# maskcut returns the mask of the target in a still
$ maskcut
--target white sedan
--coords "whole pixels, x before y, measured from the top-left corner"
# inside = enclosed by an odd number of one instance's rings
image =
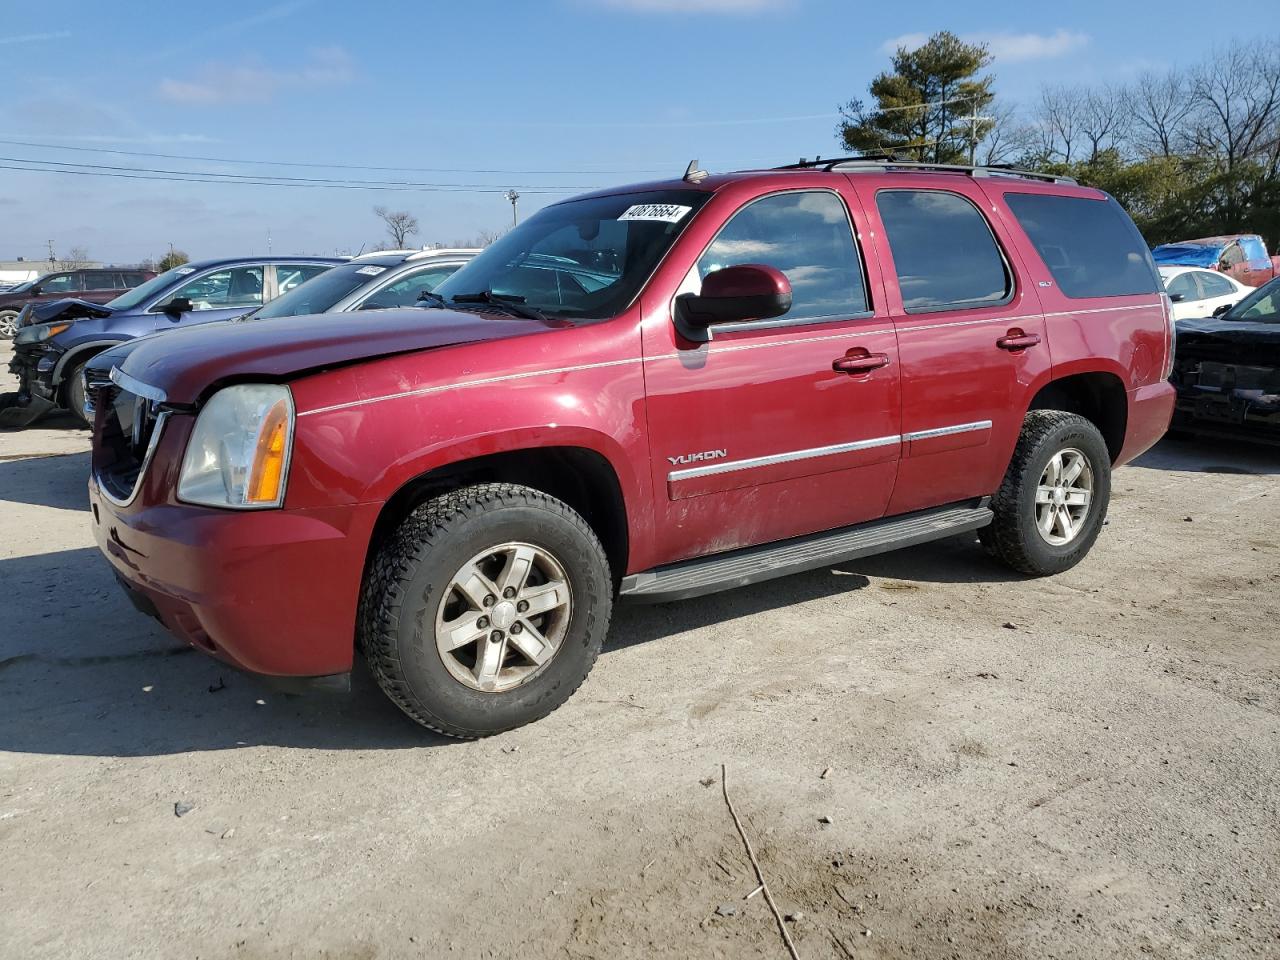
[[[1254,290],[1225,274],[1200,268],[1181,266],[1159,266],[1159,272],[1172,302],[1174,319],[1179,320],[1214,316],[1238,302]]]

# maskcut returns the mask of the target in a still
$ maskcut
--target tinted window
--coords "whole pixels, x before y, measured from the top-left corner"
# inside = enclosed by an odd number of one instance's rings
[[[376,292],[360,305],[360,309],[371,309],[410,306],[416,304],[421,293],[432,290],[459,268],[460,264],[438,266],[413,272]]]
[[[1199,300],[1200,296],[1193,273],[1187,272],[1175,276],[1167,285],[1166,290],[1171,297],[1180,296],[1183,301]]]
[[[95,271],[84,274],[84,289],[89,290],[101,290],[114,289],[115,285],[114,279],[112,274],[100,271]]]
[[[181,286],[167,299],[186,298],[190,300],[194,311],[240,307],[258,306],[262,303],[263,289],[263,266],[254,266],[220,270],[203,276]]]
[[[1243,263],[1245,259],[1243,251],[1238,243],[1232,243],[1227,247],[1222,256],[1222,263],[1228,266],[1235,266]]]
[[[574,319],[614,317],[630,304],[670,246],[710,196],[706,191],[681,189],[585,198],[547,206],[495,242],[441,284],[436,292],[447,298],[491,292],[496,295],[522,298],[525,303],[546,313]]]
[[[1280,280],[1274,280],[1259,288],[1237,304],[1224,315],[1224,319],[1255,322],[1272,323],[1280,322]]]
[[[1063,293],[1071,298],[1123,296],[1158,292],[1160,288],[1149,251],[1132,221],[1114,201],[1038,194],[1009,193],[1005,195],[1009,206],[1036,248]]]
[[[278,294],[284,294],[308,280],[318,275],[328,269],[327,265],[313,264],[276,264]]]
[[[145,282],[145,278],[144,274],[136,272],[127,272],[121,275],[121,281],[124,289],[128,289]]]
[[[778,194],[759,199],[736,213],[721,230],[696,264],[700,279],[715,270],[746,263],[760,263],[775,267],[787,276],[793,291],[792,309],[780,319],[813,319],[859,315],[869,310],[860,263],[844,203],[833,193],[815,191]]]
[[[39,279],[39,285],[42,294],[74,292],[80,290],[80,274],[56,274]]]
[[[882,190],[877,196],[877,206],[887,235],[906,312],[973,307],[1002,301],[1011,293],[1006,267],[986,219],[971,202],[955,194],[938,191]]]
[[[1229,280],[1218,274],[1207,272],[1198,274],[1198,278],[1204,297],[1209,298],[1234,295],[1236,289]]]

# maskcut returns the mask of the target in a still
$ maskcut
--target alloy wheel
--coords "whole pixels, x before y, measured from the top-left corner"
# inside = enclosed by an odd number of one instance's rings
[[[1082,451],[1073,447],[1060,450],[1050,459],[1043,472],[1036,490],[1035,502],[1036,526],[1042,538],[1052,546],[1063,546],[1072,542],[1084,528],[1093,498],[1094,479],[1089,460]]]

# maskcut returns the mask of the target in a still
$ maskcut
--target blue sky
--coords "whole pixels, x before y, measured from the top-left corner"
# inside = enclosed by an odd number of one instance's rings
[[[81,245],[95,258],[122,262],[162,254],[170,240],[195,257],[265,252],[269,231],[274,252],[333,253],[383,239],[374,204],[412,211],[423,225],[418,242],[453,242],[511,222],[505,189],[519,189],[521,215],[579,189],[681,173],[691,157],[713,171],[835,153],[836,104],[862,94],[895,43],[945,28],[992,45],[999,94],[1009,100],[1030,100],[1041,83],[1124,82],[1142,71],[1192,63],[1245,30],[1230,16],[1205,16],[1203,4],[1167,0],[1156,15],[1135,4],[1088,2],[1065,4],[917,2],[908,5],[805,0],[559,0],[356,4],[309,0],[257,3],[115,5],[67,0],[53,17],[29,4],[0,18],[6,85],[0,101],[0,140],[0,165],[30,160],[209,173],[429,183],[466,189],[391,191],[149,181],[0,170],[0,259],[47,256],[48,239],[59,253]],[[215,158],[211,161],[93,152],[104,149]],[[265,166],[249,161],[347,166]]]

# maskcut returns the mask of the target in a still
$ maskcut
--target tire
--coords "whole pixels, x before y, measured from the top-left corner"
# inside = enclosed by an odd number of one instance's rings
[[[81,362],[74,365],[68,372],[63,390],[64,407],[71,412],[86,426],[93,426],[86,410],[86,400],[82,374],[85,362]]]
[[[1034,576],[1052,575],[1074,567],[1089,552],[1105,521],[1110,496],[1111,460],[1104,438],[1091,422],[1076,414],[1050,410],[1028,412],[1003,483],[991,501],[994,521],[978,532],[986,551],[1018,572]],[[1084,461],[1084,467],[1073,485],[1062,486],[1064,503],[1056,503],[1050,465],[1060,456],[1059,464],[1071,464],[1058,475],[1065,478],[1077,462]],[[1088,482],[1088,505],[1079,507],[1079,492]],[[1064,508],[1072,520],[1067,527],[1058,522]],[[1051,528],[1044,533],[1039,522],[1049,515]],[[1042,479],[1051,480],[1044,486],[1048,493],[1040,494]]]
[[[531,488],[501,482],[462,487],[417,506],[374,553],[362,589],[357,636],[375,678],[388,697],[416,722],[444,735],[467,739],[489,736],[541,719],[565,702],[583,682],[597,658],[609,626],[613,596],[611,570],[598,538],[583,518],[561,501]],[[437,629],[441,624],[466,623],[474,615],[474,625],[504,636],[499,645],[483,638],[446,653],[447,637],[468,635],[470,631]],[[523,549],[535,556],[526,575],[512,580],[523,585],[512,599],[491,592],[517,564],[512,557]],[[523,651],[533,644],[546,651],[533,637],[555,640],[554,650],[540,666]],[[566,604],[540,616],[514,612],[531,602],[542,606],[566,596]],[[501,651],[482,663],[481,649]],[[456,586],[470,570],[467,592]]]
[[[0,339],[13,339],[17,332],[17,322],[19,315],[18,311],[5,310],[0,312]]]

